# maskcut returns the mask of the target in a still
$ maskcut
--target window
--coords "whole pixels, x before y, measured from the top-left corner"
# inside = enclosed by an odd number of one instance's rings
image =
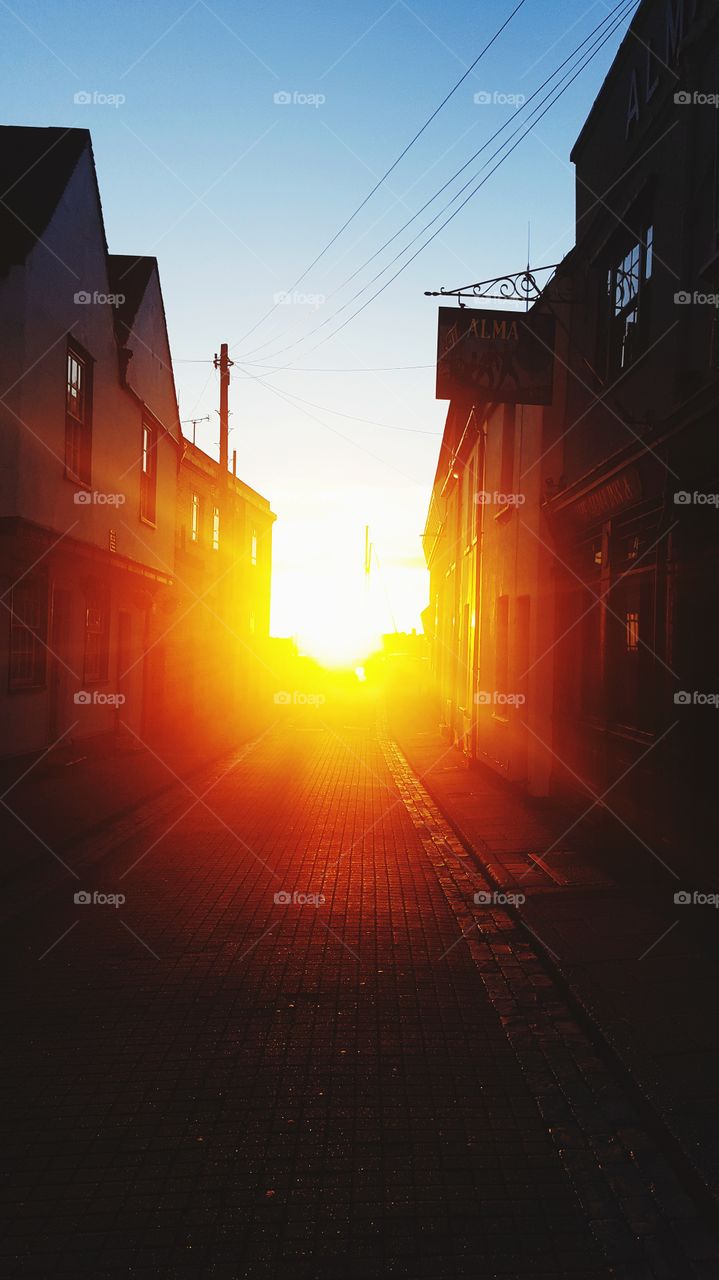
[[[500,489],[502,494],[507,495],[513,493],[514,476],[516,405],[510,404],[504,404],[501,449]]]
[[[76,348],[68,346],[67,353],[65,435],[65,464],[67,477],[81,484],[89,484],[91,479],[91,365],[89,360],[80,354]]]
[[[496,672],[496,691],[501,694],[508,694],[509,668],[509,597],[505,595],[497,598],[497,632],[495,668]]]
[[[612,587],[609,597],[611,613],[607,619],[607,630],[610,719],[616,723],[646,732],[653,731],[657,717],[659,668],[659,661],[655,654],[656,645],[655,626],[655,572],[652,568],[624,571]]]
[[[212,550],[219,550],[220,530],[220,509],[216,504],[213,508],[212,544]]]
[[[466,506],[466,547],[470,548],[476,537],[477,501],[477,494],[476,490],[477,482],[477,461],[476,452],[473,452],[470,458],[468,480],[468,500]]]
[[[44,578],[25,579],[13,587],[11,596],[10,625],[9,686],[10,690],[30,689],[44,686],[46,663],[47,599],[47,586]]]
[[[147,421],[143,421],[142,430],[142,445],[140,491],[140,515],[142,519],[150,523],[155,523],[156,511],[157,448],[157,431],[155,426]]]
[[[258,542],[257,531],[254,527],[252,530],[251,537],[250,556],[251,564],[257,566]]]
[[[191,499],[191,541],[196,544],[199,540],[200,514],[200,495],[193,491]]]
[[[98,587],[89,589],[86,602],[85,623],[84,684],[101,682],[107,679],[109,650],[109,605],[107,592]]]
[[[466,601],[462,607],[460,641],[459,674],[459,692],[463,705],[466,706],[471,697],[469,686],[470,623],[470,604]]]
[[[625,617],[625,630],[626,650],[633,653],[637,652],[639,648],[639,612],[634,610],[626,612]]]
[[[609,318],[608,353],[608,372],[615,373],[624,370],[635,360],[642,350],[647,330],[648,316],[648,288],[653,269],[654,234],[653,227],[649,226],[643,238],[639,238],[631,245],[618,262],[609,268],[607,279]]]
[[[456,533],[455,548],[454,552],[455,556],[460,556],[462,548],[462,540],[464,528],[463,503],[463,499],[465,495],[465,481],[464,474],[457,471],[454,472],[457,482],[455,491],[456,495]]]

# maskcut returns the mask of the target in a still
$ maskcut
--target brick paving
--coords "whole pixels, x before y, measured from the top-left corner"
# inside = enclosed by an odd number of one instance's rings
[[[456,828],[495,888],[526,895],[518,913],[550,958],[551,964],[634,1080],[708,1201],[719,1216],[719,1022],[707,1012],[714,1007],[719,970],[719,948],[714,905],[676,905],[676,890],[693,889],[716,894],[715,873],[696,858],[694,849],[656,849],[632,839],[628,829],[581,823],[552,803],[535,807],[486,768],[468,768],[466,759],[433,729],[419,728],[416,715],[393,725],[413,767]]]
[[[15,1051],[4,1075],[3,1146],[9,1155],[1,1268],[6,1275],[279,1277],[295,1280],[372,1280],[376,1277],[619,1280],[704,1280],[719,1275],[719,1247],[639,1121],[612,1070],[600,1061],[543,968],[526,931],[500,907],[474,903],[474,894],[488,888],[394,744],[367,719],[319,716],[289,721],[157,803],[149,804],[67,858],[79,880],[48,858],[48,879],[9,915],[3,941],[10,978],[2,1023]],[[73,902],[79,890],[126,895],[123,905]],[[276,895],[323,895],[323,902],[274,900]]]

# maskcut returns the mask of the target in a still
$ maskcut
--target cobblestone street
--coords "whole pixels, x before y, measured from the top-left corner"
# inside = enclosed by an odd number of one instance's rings
[[[2,1244],[4,1275],[288,1277],[298,1280],[460,1277],[705,1280],[719,1275],[719,1247],[634,1109],[621,1081],[601,1059],[537,956],[530,933],[496,901],[475,903],[474,894],[490,889],[369,707],[321,717],[289,715],[253,743],[123,819],[66,857],[67,871],[47,854],[47,871],[15,898],[3,935],[10,977],[4,1026],[18,1047],[12,1080],[5,1078],[4,1147],[12,1153],[3,1193],[12,1225]],[[74,900],[77,895],[124,895],[124,902]]]

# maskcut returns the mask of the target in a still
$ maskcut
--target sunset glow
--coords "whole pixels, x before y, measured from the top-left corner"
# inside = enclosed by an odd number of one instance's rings
[[[272,628],[275,635],[293,636],[302,652],[331,666],[358,664],[380,647],[382,634],[416,628],[427,598],[428,578],[415,530],[420,528],[422,495],[407,488],[399,501],[388,502],[381,491],[376,495],[348,487],[344,490],[322,489],[309,500],[289,494],[282,504],[287,516],[274,530]],[[364,573],[365,521],[369,523],[372,552],[370,574]]]

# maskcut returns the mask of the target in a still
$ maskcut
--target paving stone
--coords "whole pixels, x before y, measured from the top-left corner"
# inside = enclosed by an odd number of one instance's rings
[[[297,1280],[493,1277],[509,1280],[608,1280],[621,1264],[637,1265],[636,1278],[661,1275],[660,1231],[690,1280],[714,1259],[713,1240],[679,1190],[616,1080],[596,1058],[528,938],[505,910],[478,911],[472,897],[480,885],[462,847],[395,746],[370,723],[349,731],[329,721],[321,734],[273,734],[210,772],[209,811],[186,796],[143,807],[143,821],[116,841],[106,834],[101,860],[92,848],[76,851],[84,885],[127,894],[122,908],[74,904],[75,881],[50,881],[5,930],[6,967],[12,971],[2,1021],[16,1053],[1,1082],[14,1101],[1,1117],[12,1169],[2,1192],[10,1229],[3,1242],[6,1274],[43,1276],[198,1275]],[[274,898],[280,893],[325,895],[320,905]]]

